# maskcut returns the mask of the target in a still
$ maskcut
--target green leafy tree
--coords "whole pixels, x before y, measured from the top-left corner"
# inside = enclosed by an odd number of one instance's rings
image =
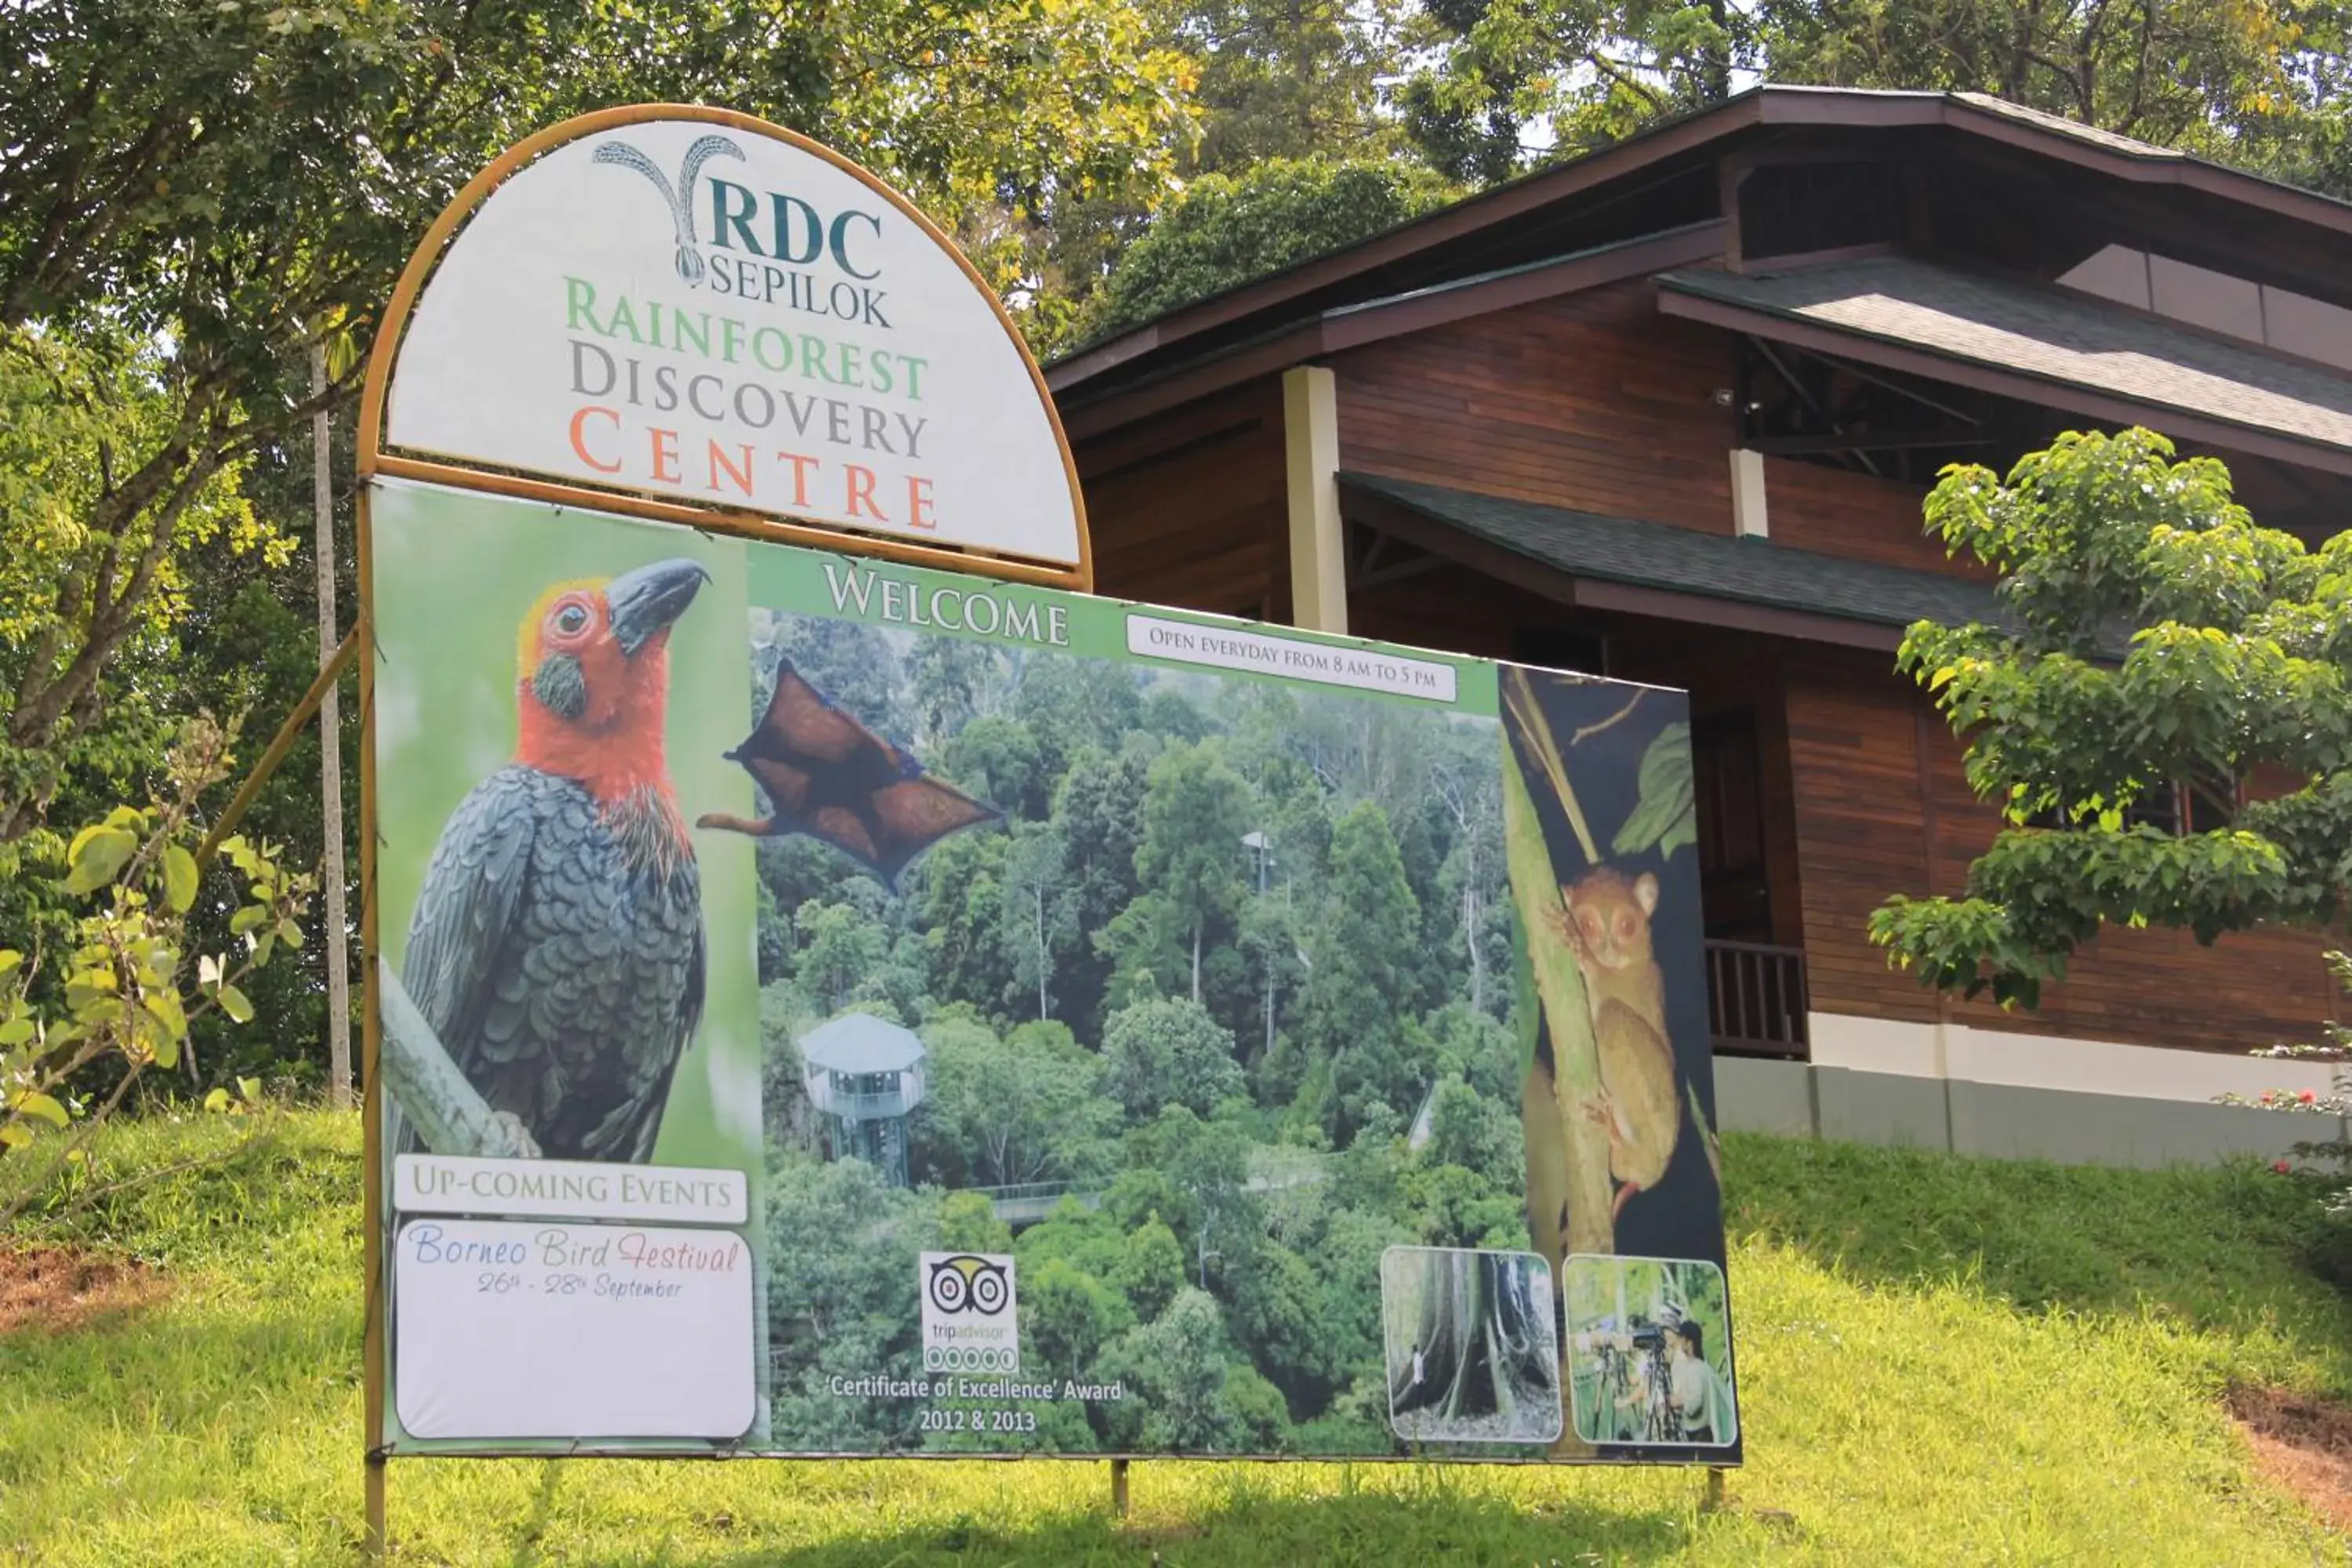
[[[194,834],[195,802],[224,771],[230,736],[214,725],[192,724],[184,731],[166,763],[163,784],[148,808],[120,807],[75,834],[67,847],[63,892],[89,903],[58,966],[51,1003],[33,991],[36,965],[19,950],[0,948],[0,1157],[36,1162],[34,1175],[11,1170],[8,1194],[0,1198],[0,1226],[40,1195],[151,1068],[171,1071],[189,1057],[192,1022],[213,1011],[241,1026],[256,1016],[243,985],[280,950],[297,948],[311,881],[280,868],[271,847],[229,837],[217,847],[236,872],[228,926],[236,942],[233,951],[189,955],[190,917],[205,890],[207,850]],[[114,1068],[113,1083],[101,1098],[87,1101],[74,1090],[79,1075],[98,1064]],[[253,1101],[259,1085],[250,1080],[238,1084],[237,1099]],[[212,1103],[226,1106],[231,1098],[221,1089]]]
[[[1049,1373],[1083,1378],[1092,1374],[1105,1343],[1135,1325],[1135,1310],[1121,1292],[1061,1258],[1053,1258],[1034,1268],[1024,1264],[1019,1279],[1019,1306],[1025,1364],[1034,1355],[1034,1364]],[[1176,1282],[1181,1285],[1181,1253],[1176,1265]]]
[[[1035,822],[1045,816],[1052,786],[1045,758],[1031,726],[1010,717],[991,715],[978,718],[962,727],[942,749],[940,773],[1014,818]]]
[[[1137,895],[1136,852],[1142,837],[1142,806],[1150,759],[1143,747],[1126,746],[1112,753],[1091,748],[1076,756],[1055,795],[1053,816],[1062,848],[1071,921],[1084,933],[1103,932]],[[1091,939],[1080,941],[1063,955],[1057,976],[1063,1016],[1092,1037],[1097,1030],[1113,961]]]
[[[1194,100],[1201,112],[1200,137],[1190,160],[1197,172],[1244,171],[1269,159],[1307,157],[1335,145],[1373,151],[1393,137],[1392,123],[1380,112],[1380,81],[1400,69],[1401,6],[1392,0],[1351,5],[1334,0],[1193,0],[1177,9],[1177,42],[1199,61]]]
[[[1156,1317],[1185,1285],[1186,1272],[1183,1247],[1174,1231],[1155,1214],[1150,1215],[1127,1237],[1122,1252],[1114,1262],[1108,1279],[1146,1317]]]
[[[1355,243],[1442,205],[1452,192],[1442,180],[1404,164],[1282,157],[1194,180],[1124,253],[1087,319],[1088,336],[1108,336],[1286,268]]]
[[[1197,1004],[1180,999],[1139,1001],[1112,1016],[1106,1031],[1102,1064],[1107,1090],[1135,1118],[1149,1118],[1171,1106],[1183,1106],[1198,1116],[1208,1117],[1221,1101],[1245,1091],[1244,1073],[1234,1058],[1234,1037]]]
[[[1296,1442],[1285,1398],[1281,1389],[1245,1362],[1228,1366],[1224,1395],[1232,1414],[1241,1451],[1252,1454],[1274,1454],[1292,1451]]]
[[[1118,661],[1045,655],[1030,659],[1011,699],[1011,715],[1027,726],[1037,741],[1049,792],[1068,773],[1076,761],[1089,749],[1115,755],[1139,723],[1142,705],[1134,668]]]
[[[1002,1039],[988,1026],[963,1018],[936,1021],[922,1031],[929,1056],[929,1089],[920,1116],[919,1144],[936,1170],[982,1185],[1009,1185],[1047,1179],[1078,1179],[1097,1176],[1108,1166],[1118,1109],[1097,1089],[1103,1065],[1058,1024],[1026,1024]]]
[[[985,1012],[994,1012],[1008,993],[1017,989],[1015,974],[1006,960],[1004,873],[1012,839],[1007,835],[992,831],[958,834],[936,845],[924,856],[921,926],[935,994],[943,1001],[963,1003]]]
[[[1318,1409],[1329,1398],[1332,1379],[1344,1370],[1330,1360],[1331,1342],[1321,1321],[1322,1289],[1310,1264],[1297,1253],[1272,1244],[1261,1244],[1229,1272],[1226,1291],[1232,1331],[1250,1352],[1255,1364],[1270,1369],[1277,1384],[1298,1408]]]
[[[1181,1106],[1170,1106],[1152,1121],[1129,1131],[1128,1155],[1130,1165],[1148,1171],[1172,1187],[1178,1200],[1165,1216],[1189,1251],[1189,1270],[1195,1283],[1205,1289],[1213,1274],[1244,1259],[1260,1228],[1249,1184],[1249,1140],[1243,1127],[1223,1116],[1205,1121]]]
[[[907,1309],[909,1282],[917,1278],[919,1253],[938,1246],[939,1216],[935,1203],[919,1191],[892,1188],[877,1169],[859,1160],[823,1163],[792,1159],[770,1175],[766,1202],[770,1265],[767,1275],[767,1310],[773,1332],[775,1417],[779,1429],[805,1435],[813,1447],[857,1448],[877,1444],[913,1445],[914,1406],[843,1400],[831,1394],[830,1382],[835,1375],[911,1377],[920,1373],[915,1315]]]
[[[916,744],[927,752],[935,750],[945,737],[959,732],[982,709],[999,678],[1005,656],[996,647],[985,642],[958,637],[932,637],[918,639],[906,658],[906,682],[913,696]]]
[[[798,942],[794,975],[821,1010],[828,1015],[840,1010],[863,994],[867,979],[881,968],[890,951],[889,934],[877,921],[851,903],[809,902],[794,912],[794,927]]]
[[[1201,1289],[1183,1288],[1157,1318],[1120,1336],[1104,1354],[1105,1366],[1129,1386],[1130,1395],[1111,1409],[1130,1446],[1151,1450],[1203,1451],[1232,1448],[1242,1429],[1227,1391],[1230,1344],[1214,1299]]]
[[[1526,1167],[1520,1116],[1516,1107],[1486,1097],[1457,1077],[1448,1076],[1439,1081],[1432,1100],[1429,1143],[1422,1152],[1429,1164],[1459,1166],[1475,1173],[1495,1188],[1507,1191],[1519,1184]]]
[[[2032,1006],[2074,951],[2108,925],[2183,927],[2201,940],[2263,923],[2319,927],[2343,916],[2352,866],[2352,533],[2312,550],[2292,535],[2257,527],[2232,497],[2227,468],[2212,458],[2178,461],[2164,437],[2139,430],[2070,436],[2021,460],[2004,479],[1981,468],[1953,468],[1927,500],[1927,525],[1954,549],[1999,572],[2003,626],[1913,626],[1898,657],[1966,741],[1966,774],[1979,795],[2001,805],[2007,826],[1971,867],[1964,897],[1892,898],[1872,919],[1872,936],[1929,985]],[[2181,820],[2183,797],[2229,798],[2256,778],[2282,781],[2282,792],[2243,804],[2228,821]]]
[[[1343,1205],[1329,1212],[1319,1230],[1300,1248],[1318,1280],[1315,1318],[1326,1366],[1334,1369],[1377,1364],[1382,1353],[1383,1335],[1379,1291],[1364,1283],[1379,1278],[1381,1255],[1390,1247],[1415,1243],[1415,1232],[1386,1212]],[[1385,1430],[1386,1400],[1383,1393],[1378,1406],[1381,1428]]]
[[[1982,91],[2119,133],[2256,167],[2302,167],[2323,152],[2345,70],[2342,16],[2333,8],[2268,0],[2231,5],[2179,5],[2154,0],[2052,6],[2027,0],[1965,0],[1931,5],[1888,6],[1865,0],[1445,0],[1421,12],[1422,66],[1399,94],[1410,135],[1434,165],[1467,179],[1497,180],[1549,149],[1582,150],[1726,97],[1753,73],[1780,82]]]
[[[100,790],[127,791],[170,736],[172,688],[118,690],[101,679],[112,662],[168,648],[174,617],[184,610],[190,558],[205,550],[258,552],[282,564],[292,542],[255,514],[240,490],[238,465],[226,456],[197,481],[178,485],[162,504],[131,505],[114,484],[121,468],[170,440],[182,409],[169,388],[169,356],[118,332],[52,332],[0,321],[0,690],[7,693],[5,730],[0,730],[0,870],[17,864],[8,845],[33,829],[68,777],[78,774]]]
[[[1246,784],[1223,760],[1213,743],[1171,747],[1151,765],[1142,814],[1142,832],[1135,860],[1138,878],[1190,935],[1192,1001],[1201,1003],[1202,948],[1211,924],[1233,921],[1247,890],[1242,838],[1249,829],[1249,795]]]
[[[1000,895],[1001,938],[1011,977],[1005,995],[1007,1005],[1027,1007],[1033,1004],[1037,1020],[1051,1018],[1056,1000],[1055,984],[1066,962],[1081,949],[1084,932],[1078,922],[1077,892],[1069,876],[1066,841],[1057,823],[1042,823],[1016,828],[1007,850]]]
[[[940,1200],[938,1218],[940,1248],[946,1250],[1000,1255],[1011,1251],[1013,1236],[1009,1226],[996,1217],[992,1205],[985,1194],[968,1191],[944,1194]]]
[[[1337,1142],[1352,1135],[1372,1106],[1411,1106],[1425,1086],[1423,1051],[1412,1021],[1418,1007],[1422,958],[1419,910],[1384,812],[1367,801],[1348,812],[1334,827],[1325,918],[1301,1000],[1299,1035],[1310,1058],[1330,1066],[1333,1100],[1324,1111],[1326,1129]]]
[[[1126,1250],[1128,1233],[1106,1204],[1099,1209],[1089,1207],[1074,1195],[1066,1195],[1044,1221],[1027,1227],[1016,1237],[1015,1249],[1024,1279],[1048,1262],[1058,1258],[1082,1273],[1110,1282]]]

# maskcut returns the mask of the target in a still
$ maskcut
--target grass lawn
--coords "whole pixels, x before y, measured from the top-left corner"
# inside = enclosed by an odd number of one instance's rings
[[[1129,1521],[1109,1521],[1100,1462],[401,1462],[391,1472],[395,1562],[472,1565],[907,1565],[929,1563],[1399,1564],[2307,1564],[2346,1561],[2346,1542],[2259,1479],[2219,1399],[2232,1380],[2352,1394],[2352,1309],[2296,1260],[2308,1189],[2259,1169],[2144,1173],[2071,1170],[1737,1136],[1726,1139],[1739,1390],[1751,1463],[1730,1479],[1731,1510],[1701,1516],[1697,1473],[1400,1466],[1138,1464]],[[179,1166],[19,1238],[76,1241],[137,1257],[164,1272],[173,1289],[69,1331],[0,1334],[0,1563],[247,1565],[354,1562],[360,1506],[360,1237],[356,1119],[309,1112],[272,1117],[252,1148],[206,1163],[256,1130],[231,1118],[149,1121],[110,1131],[96,1160],[105,1174]]]

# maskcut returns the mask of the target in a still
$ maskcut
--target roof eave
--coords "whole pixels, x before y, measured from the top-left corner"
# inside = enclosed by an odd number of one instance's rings
[[[1936,348],[1778,311],[1682,291],[1666,281],[1656,292],[1660,313],[1818,353],[1837,355],[1891,370],[2118,425],[2143,425],[2173,437],[2295,465],[2352,476],[2352,450],[2084,384],[2075,381],[1954,355]]]
[[[1181,347],[1186,341],[1372,269],[1409,258],[1452,239],[1518,216],[1700,146],[1759,127],[1843,126],[1886,129],[1941,126],[2042,154],[2132,184],[2183,188],[2352,237],[2352,205],[2168,149],[2135,153],[1973,104],[1957,94],[1768,84],[1649,129],[1627,140],[1559,165],[1538,171],[1359,242],[1233,288],[1084,349],[1046,367],[1047,384],[1057,398],[1079,394],[1088,381],[1139,357]]]

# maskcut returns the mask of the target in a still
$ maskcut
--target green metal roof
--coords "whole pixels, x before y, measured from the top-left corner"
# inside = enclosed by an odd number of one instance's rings
[[[1339,475],[1342,488],[1379,498],[1572,576],[1900,628],[1922,618],[1949,624],[2000,621],[1997,599],[1988,585],[1960,578],[1798,550],[1756,538],[1743,539],[1352,472]]]

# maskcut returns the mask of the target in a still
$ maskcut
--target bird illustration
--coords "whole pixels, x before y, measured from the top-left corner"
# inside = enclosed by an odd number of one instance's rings
[[[929,775],[909,753],[877,735],[820,692],[786,660],[778,668],[776,684],[762,721],[742,744],[724,755],[748,771],[772,806],[770,816],[751,821],[725,814],[705,815],[696,826],[766,837],[804,834],[834,846],[870,870],[893,890],[903,869],[933,843],[958,830],[1002,819],[1002,812]]]
[[[709,576],[698,563],[677,558],[604,581],[558,584],[542,593],[519,630],[516,755],[467,795],[444,826],[411,919],[403,981],[453,1062],[500,1118],[511,1118],[542,1157],[645,1163],[654,1149],[673,1074],[703,1012],[707,952],[697,862],[673,794],[664,753],[669,631]],[[415,1147],[413,1131],[395,1137],[393,1147]]]

